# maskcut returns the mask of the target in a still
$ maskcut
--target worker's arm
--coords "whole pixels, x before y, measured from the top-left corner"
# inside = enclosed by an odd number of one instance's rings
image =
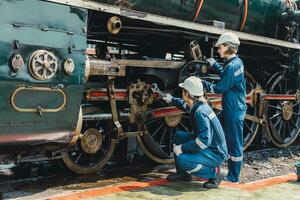
[[[217,62],[215,62],[212,66],[213,69],[217,71],[218,75],[222,78],[224,73],[224,69],[222,65]]]
[[[172,104],[185,112],[189,112],[190,109],[186,102],[181,98],[177,98],[173,97],[171,102]]]
[[[225,68],[227,68],[224,72],[222,79],[216,84],[214,84],[208,81],[202,81],[204,88],[208,91],[214,93],[220,93],[220,94],[228,92],[232,87],[234,83],[234,79],[235,77],[233,69],[228,66]]]

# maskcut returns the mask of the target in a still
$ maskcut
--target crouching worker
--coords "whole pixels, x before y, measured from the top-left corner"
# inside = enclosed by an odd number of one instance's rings
[[[178,85],[182,88],[182,95],[183,99],[179,98],[175,98],[168,94],[163,98],[167,103],[171,103],[181,109],[189,113],[191,125],[193,130],[192,132],[180,131],[176,131],[174,138],[174,146],[173,150],[175,155],[175,159],[176,173],[168,175],[167,180],[171,182],[180,181],[191,181],[193,176],[209,179],[204,183],[203,187],[208,188],[217,188],[221,181],[220,167],[227,158],[227,148],[224,133],[220,123],[213,110],[207,103],[203,95],[203,86],[201,80],[195,76],[191,76]]]

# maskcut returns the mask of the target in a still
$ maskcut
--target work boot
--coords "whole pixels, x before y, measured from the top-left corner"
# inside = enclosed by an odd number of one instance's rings
[[[220,168],[218,168],[218,171],[216,177],[208,180],[208,181],[203,184],[203,187],[209,189],[215,189],[219,186],[221,182],[224,179],[225,175],[226,174],[221,173]]]
[[[192,175],[191,175],[187,173],[180,172],[176,172],[176,173],[169,174],[167,177],[167,180],[170,182],[188,181],[192,181]]]

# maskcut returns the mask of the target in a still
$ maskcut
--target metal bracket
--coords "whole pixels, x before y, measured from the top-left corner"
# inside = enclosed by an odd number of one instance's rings
[[[115,77],[108,76],[108,85],[107,89],[109,97],[109,101],[110,101],[112,117],[115,127],[117,131],[117,138],[121,138],[124,137],[124,132],[122,126],[119,121],[118,116],[118,112],[115,95],[115,90],[114,81]]]

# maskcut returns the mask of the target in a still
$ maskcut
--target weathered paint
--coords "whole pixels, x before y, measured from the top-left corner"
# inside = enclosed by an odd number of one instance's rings
[[[56,142],[68,142],[75,130],[83,91],[85,63],[85,50],[87,46],[85,31],[86,24],[87,10],[64,5],[35,0],[24,0],[12,1],[0,0],[0,98],[0,136],[7,139],[14,138],[16,144],[23,139],[32,138],[32,141],[24,140],[29,144],[34,143],[35,140],[45,141],[57,138],[61,138]],[[36,80],[30,73],[28,66],[31,55],[36,51],[41,49],[47,50],[53,53],[58,60],[58,69],[54,77],[49,80],[43,81]],[[57,112],[43,112],[40,114],[37,112],[20,112],[14,109],[10,103],[13,92],[20,87],[36,87],[48,89],[50,93],[44,92],[23,92],[16,96],[16,103],[24,107],[35,107],[48,105],[51,108],[61,104],[62,97],[51,92],[51,88],[61,88],[66,96],[66,103],[63,109]],[[20,54],[24,60],[24,65],[16,74],[12,71],[9,65],[9,58],[15,54]],[[75,69],[71,76],[65,75],[62,69],[62,62],[68,58],[72,58],[75,64]],[[4,145],[0,143],[0,147]]]
[[[121,3],[117,0],[96,0],[94,1],[113,5],[117,5],[121,7],[145,12],[174,18],[203,23],[208,20],[215,20],[225,22],[225,27],[228,29],[239,30],[244,8],[244,0],[203,0],[202,6],[200,11],[198,17],[194,19],[199,5],[201,1],[195,0],[135,0],[120,1],[125,3]],[[248,0],[248,13],[245,26],[243,30],[246,32],[266,36],[273,36],[275,32],[276,23],[278,23],[282,5],[281,0]]]

